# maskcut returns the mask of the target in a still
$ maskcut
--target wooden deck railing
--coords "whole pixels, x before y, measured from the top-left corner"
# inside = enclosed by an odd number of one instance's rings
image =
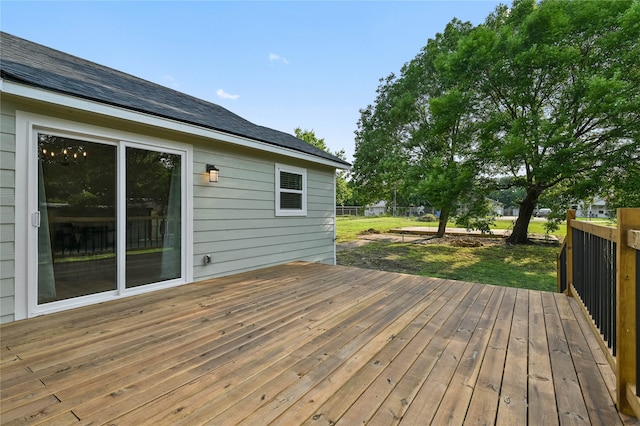
[[[55,217],[49,224],[50,243],[55,257],[62,258],[69,256],[85,256],[110,253],[115,253],[116,247],[116,217]],[[163,216],[129,216],[126,220],[127,225],[126,232],[126,250],[161,248],[176,238],[175,232],[177,225]]]
[[[596,334],[600,336],[599,342],[616,374],[616,400],[620,411],[640,418],[640,379],[640,350],[640,336],[636,331],[636,324],[640,324],[640,309],[635,308],[640,305],[640,208],[617,209],[617,227],[604,226],[576,220],[576,210],[569,210],[567,214],[567,235],[558,257],[558,289],[580,300],[582,307]]]

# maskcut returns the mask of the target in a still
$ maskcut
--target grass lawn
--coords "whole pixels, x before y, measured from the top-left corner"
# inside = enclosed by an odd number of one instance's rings
[[[556,291],[556,254],[559,250],[558,245],[540,244],[510,246],[505,244],[500,240],[489,240],[480,247],[457,247],[449,244],[445,239],[441,242],[422,244],[381,242],[371,242],[363,246],[338,253],[338,263],[342,265],[360,267],[481,283],[548,291]],[[383,217],[367,218],[347,218],[339,217],[337,221],[337,231],[338,243],[357,239],[362,231],[373,229],[385,234],[392,228],[407,226],[437,226],[437,223],[426,223],[404,218]],[[545,234],[543,221],[531,222],[529,232]],[[494,229],[507,229],[513,226],[511,221],[497,220]],[[554,234],[562,238],[567,230],[562,228]]]
[[[421,222],[411,218],[395,217],[367,217],[341,216],[337,218],[337,241],[338,243],[357,239],[362,231],[373,229],[385,233],[394,228],[413,226],[438,227],[438,222]],[[545,221],[532,220],[528,229],[529,233],[546,234],[544,227]],[[491,229],[513,229],[513,222],[510,220],[501,220],[497,219]],[[560,229],[551,234],[560,237],[566,236],[566,226],[561,226]],[[449,222],[448,227],[457,227],[454,222]]]

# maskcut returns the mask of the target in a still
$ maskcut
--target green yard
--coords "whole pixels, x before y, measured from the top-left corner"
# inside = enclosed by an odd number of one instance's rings
[[[410,218],[381,216],[383,217],[339,216],[337,219],[337,241],[338,243],[357,239],[361,232],[369,229],[374,229],[380,232],[384,233],[394,228],[413,226],[438,227],[438,222],[423,222]],[[532,220],[529,227],[529,233],[546,234],[544,227],[545,221],[541,220]],[[513,221],[509,220],[496,220],[492,229],[509,229],[513,227]],[[552,234],[562,238],[566,233],[566,227],[562,226]],[[454,222],[448,224],[449,228],[457,227]]]
[[[478,239],[482,245],[478,247],[458,247],[452,244],[451,237],[440,240],[431,240],[417,244],[413,243],[388,242],[378,241],[338,253],[338,264],[352,266],[474,282],[549,291],[556,291],[556,254],[559,250],[559,245],[544,243],[513,246],[504,244],[503,239],[485,238]],[[435,227],[438,223],[428,223],[402,218],[383,217],[367,218],[339,217],[337,223],[337,235],[339,243],[357,239],[363,231],[375,231],[385,233],[394,228],[406,226],[426,226]],[[529,229],[530,232],[544,234],[544,221],[533,221]],[[496,221],[495,229],[505,229],[513,225],[510,221]],[[563,227],[553,235],[562,238],[567,231]]]

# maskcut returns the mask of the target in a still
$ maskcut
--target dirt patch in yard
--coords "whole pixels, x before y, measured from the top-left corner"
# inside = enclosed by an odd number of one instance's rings
[[[446,235],[440,239],[432,236],[426,236],[387,234],[368,232],[356,240],[337,244],[337,265],[350,266],[371,269],[412,274],[420,274],[424,267],[424,259],[418,258],[413,255],[415,245],[422,246],[440,246],[464,249],[485,248],[493,246],[503,246],[507,253],[512,246],[506,245],[504,237],[477,236],[473,235],[461,236],[452,236]],[[533,244],[557,247],[558,241],[547,241],[543,239],[534,240]],[[390,244],[394,245],[392,250]]]
[[[383,242],[381,243],[376,243],[352,250],[342,250],[337,253],[337,264],[339,265],[392,272],[397,272],[418,275],[422,269],[422,263],[414,260],[405,255],[409,252],[408,244],[401,247],[395,247],[392,251],[388,250],[388,243]]]
[[[437,238],[430,236],[424,236],[389,234],[384,234],[366,231],[358,240],[337,244],[337,264],[340,265],[411,274],[419,274],[423,267],[423,261],[409,256],[411,245],[441,245],[459,247],[480,247],[488,245],[495,245],[504,244],[504,238],[468,236],[445,236],[441,238]],[[374,242],[391,243],[405,243],[407,246],[395,246],[391,254],[385,245],[375,244],[363,249],[359,249]]]

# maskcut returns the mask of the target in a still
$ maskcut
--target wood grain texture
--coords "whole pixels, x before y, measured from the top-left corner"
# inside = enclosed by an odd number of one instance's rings
[[[437,424],[554,424],[558,423],[633,424],[636,419],[617,415],[612,398],[612,373],[576,303],[564,295],[312,263],[297,262],[3,325],[0,329],[2,344],[0,351],[0,404],[2,424],[224,425]]]

